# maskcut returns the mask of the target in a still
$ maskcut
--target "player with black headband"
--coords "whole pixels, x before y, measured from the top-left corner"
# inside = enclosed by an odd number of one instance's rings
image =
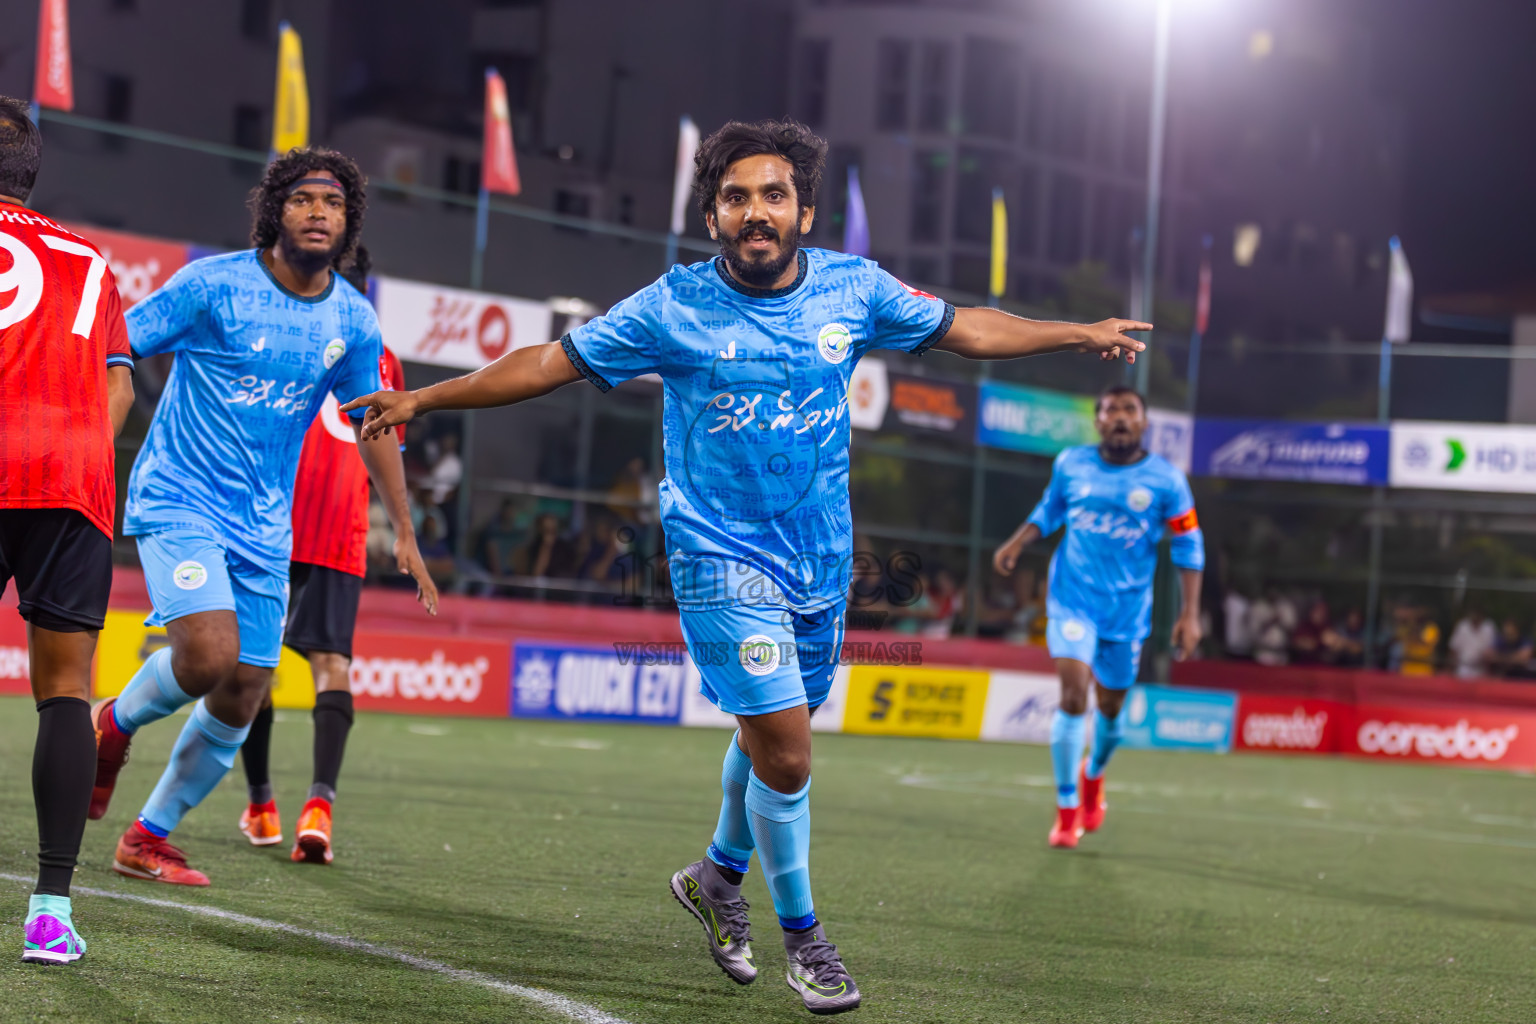
[[[269,690],[281,647],[288,593],[294,475],[305,433],[329,393],[342,403],[380,388],[381,333],[372,306],[337,272],[354,258],[366,203],[364,178],[352,160],[330,149],[304,147],[273,161],[251,197],[253,249],[207,258],[186,266],[127,314],[129,337],[136,357],[175,351],[177,358],[130,478],[123,533],[136,537],[153,609],[147,623],[167,627],[170,643],[150,656],[121,693],[93,708],[99,761],[90,817],[102,818],[134,732],[196,701],[157,787],[118,844],[113,868],[123,875],[178,884],[209,884],[166,837],[226,774]],[[357,445],[399,538],[399,566],[423,585],[431,585],[414,543],[399,450],[392,437]]]

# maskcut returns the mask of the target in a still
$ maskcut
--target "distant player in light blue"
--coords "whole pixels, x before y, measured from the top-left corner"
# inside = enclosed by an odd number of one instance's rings
[[[1056,351],[1094,352],[1110,358],[1145,347],[1122,333],[1149,325],[1117,319],[1090,326],[1025,320],[991,309],[961,309],[903,284],[866,259],[798,245],[812,224],[827,144],[794,122],[731,123],[702,143],[696,161],[694,196],[721,256],[689,266],[675,266],[654,283],[554,344],[519,349],[478,372],[415,392],[381,392],[352,405],[371,408],[365,435],[433,409],[486,407],[531,399],[583,378],[604,392],[631,378],[654,372],[663,380],[666,477],[660,485],[660,508],[682,630],[701,672],[703,694],[740,723],[725,755],[719,823],[705,857],[673,875],[672,892],[704,926],[712,956],[731,978],[745,985],[757,976],[740,886],[754,850],[761,860],[786,943],[789,983],[812,1013],[838,1013],[858,1006],[859,992],[815,914],[809,879],[810,716],[829,692],[841,648],[851,557],[848,392],[855,364],[871,348],[890,348],[918,354],[935,347],[973,358],[1002,359]]]
[[[1120,739],[1119,716],[1126,692],[1136,680],[1143,642],[1149,634],[1158,543],[1171,536],[1171,561],[1181,571],[1182,609],[1171,634],[1177,655],[1187,658],[1200,642],[1199,599],[1205,551],[1188,482],[1174,465],[1141,447],[1147,424],[1145,401],[1131,388],[1118,385],[1099,397],[1095,420],[1101,444],[1069,448],[1057,456],[1044,496],[1026,521],[993,556],[998,573],[1011,575],[1023,548],[1064,528],[1065,533],[1050,562],[1047,640],[1061,679],[1061,703],[1052,723],[1051,748],[1059,811],[1048,841],[1054,847],[1073,848],[1083,832],[1097,830],[1104,818],[1103,771]],[[1079,778],[1090,684],[1097,685],[1092,749]]]
[[[93,708],[99,762],[89,817],[103,817],[135,731],[196,701],[158,785],[117,846],[113,869],[131,877],[188,885],[210,884],[165,837],[226,775],[268,691],[279,657],[287,599],[294,478],[304,435],[329,392],[342,402],[379,389],[382,342],[376,317],[367,300],[335,271],[353,259],[365,206],[364,179],[352,160],[329,149],[295,150],[270,164],[252,199],[254,249],[199,260],[185,267],[126,314],[130,345],[138,358],[174,351],[176,360],[130,477],[123,533],[135,537],[154,611],[147,623],[166,626],[170,645],[153,652],[120,695]],[[359,452],[395,526],[400,570],[427,580],[411,527],[399,447],[386,441],[359,445]]]

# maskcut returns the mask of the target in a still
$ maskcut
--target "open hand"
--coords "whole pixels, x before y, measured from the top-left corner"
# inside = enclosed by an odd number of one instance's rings
[[[393,550],[400,574],[412,576],[418,586],[417,601],[433,616],[437,615],[438,591],[422,560],[414,535],[398,536],[394,543]]]
[[[367,408],[361,430],[364,440],[371,440],[389,432],[390,427],[405,424],[416,415],[419,403],[415,391],[380,391],[353,400],[341,407],[341,411],[346,412]]]
[[[1098,353],[1105,361],[1119,359],[1123,352],[1126,363],[1134,363],[1138,352],[1145,350],[1145,343],[1125,336],[1127,331],[1148,331],[1154,329],[1152,324],[1138,321],[1121,319],[1108,319],[1097,323],[1083,326],[1084,337],[1081,344],[1081,351]]]

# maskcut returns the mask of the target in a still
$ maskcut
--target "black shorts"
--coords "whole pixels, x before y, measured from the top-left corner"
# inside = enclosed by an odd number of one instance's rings
[[[314,652],[336,653],[351,659],[355,626],[363,578],[328,567],[295,561],[290,564],[290,597],[283,643],[304,655]]]
[[[112,540],[80,512],[73,509],[0,509],[0,593],[14,577],[20,597],[18,611],[34,627],[56,632],[79,632],[101,630],[108,606],[112,579]]]

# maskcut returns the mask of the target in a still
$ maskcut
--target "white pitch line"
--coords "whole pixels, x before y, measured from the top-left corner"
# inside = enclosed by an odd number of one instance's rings
[[[481,972],[455,968],[447,964],[350,937],[321,932],[207,906],[193,905],[121,892],[77,886],[72,886],[73,892],[92,896],[121,900],[158,908],[172,909],[265,931],[275,931],[318,941],[349,952],[364,954],[401,963],[412,968],[507,995],[533,1003],[551,1012],[583,1024],[631,1024],[627,1020],[607,1013],[595,1007],[546,990],[506,982]],[[32,877],[0,872],[0,879],[26,883],[35,882]]]

